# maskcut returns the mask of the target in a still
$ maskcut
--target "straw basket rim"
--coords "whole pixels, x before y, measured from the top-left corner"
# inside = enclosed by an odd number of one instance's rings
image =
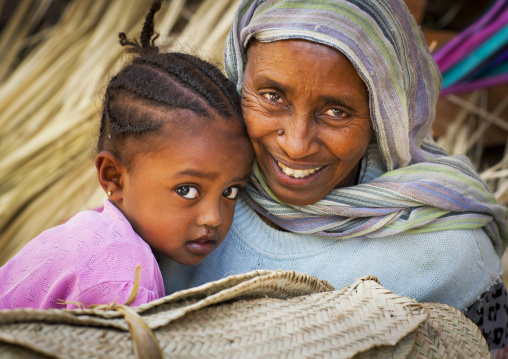
[[[129,310],[139,317],[160,348],[161,357],[239,357],[267,358],[290,357],[318,357],[326,353],[343,358],[439,358],[448,355],[460,357],[485,358],[489,357],[488,346],[477,326],[454,308],[439,303],[419,303],[414,299],[400,296],[383,287],[375,276],[364,276],[349,286],[336,291],[327,281],[292,271],[276,271],[260,270],[229,277],[194,288],[185,290]],[[0,311],[0,349],[34,351],[46,356],[59,358],[108,357],[104,353],[116,350],[115,358],[131,358],[145,346],[147,335],[127,331],[132,324],[121,313],[94,309],[50,310],[19,309],[10,311]],[[99,344],[94,338],[115,338]],[[113,349],[110,342],[123,343],[119,348]],[[50,332],[56,333],[51,339],[44,335]]]

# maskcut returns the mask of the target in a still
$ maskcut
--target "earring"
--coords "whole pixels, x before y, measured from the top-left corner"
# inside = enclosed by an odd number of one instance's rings
[[[286,132],[282,129],[279,129],[277,133],[278,133],[279,136],[281,136]]]
[[[108,196],[111,196],[113,192],[110,190],[108,190],[107,193]]]

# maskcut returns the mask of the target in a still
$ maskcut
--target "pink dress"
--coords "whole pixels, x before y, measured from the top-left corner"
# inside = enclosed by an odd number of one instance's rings
[[[107,199],[102,212],[92,211],[82,211],[63,224],[45,231],[31,241],[6,264],[0,268],[0,309],[31,308],[77,308],[72,304],[58,304],[58,299],[69,301],[80,302],[86,307],[93,304],[108,304],[114,301],[119,304],[123,304],[129,296],[133,287],[136,265],[141,264],[141,278],[137,297],[132,306],[136,306],[164,296],[164,285],[158,264],[149,246],[134,230],[122,213]]]

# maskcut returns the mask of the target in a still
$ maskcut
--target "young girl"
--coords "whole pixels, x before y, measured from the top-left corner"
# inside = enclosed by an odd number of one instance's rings
[[[95,161],[100,184],[108,196],[102,211],[81,211],[64,224],[45,231],[29,243],[0,270],[0,309],[29,308],[75,308],[74,304],[58,304],[63,302],[81,302],[86,307],[92,304],[124,303],[133,288],[136,265],[141,264],[141,277],[136,299],[131,305],[138,305],[165,296],[162,278],[154,253],[164,255],[182,264],[196,265],[221,244],[230,228],[239,189],[247,182],[253,159],[253,152],[241,117],[240,100],[235,88],[216,67],[195,57],[179,53],[158,53],[158,48],[150,44],[153,34],[153,16],[160,7],[160,2],[154,2],[146,19],[139,43],[126,41],[124,34],[120,34],[121,44],[134,47],[140,56],[112,78],[105,92],[97,155]]]

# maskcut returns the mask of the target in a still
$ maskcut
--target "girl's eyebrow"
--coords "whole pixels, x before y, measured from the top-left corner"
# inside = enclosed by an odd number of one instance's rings
[[[181,176],[185,175],[190,176],[207,179],[213,180],[218,178],[219,177],[219,173],[204,172],[197,170],[189,169],[187,169],[182,171],[175,174],[175,176]],[[246,181],[250,178],[250,173],[242,177],[236,177],[232,178],[231,182],[241,182]]]
[[[248,181],[249,178],[251,174],[249,172],[247,175],[241,178],[237,177],[233,178],[233,181],[238,182]]]
[[[177,173],[174,175],[180,176],[185,175],[192,176],[200,178],[209,179],[213,180],[219,177],[219,173],[204,172],[192,169],[187,169],[185,170]]]

